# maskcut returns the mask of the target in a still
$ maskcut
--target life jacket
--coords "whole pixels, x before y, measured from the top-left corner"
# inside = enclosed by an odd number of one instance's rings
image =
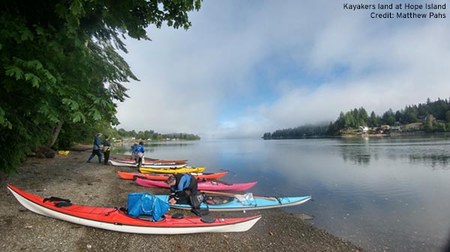
[[[183,190],[188,190],[192,193],[196,193],[198,189],[198,186],[196,178],[194,176],[187,174],[175,174],[176,182],[176,184],[170,189],[173,191],[177,191],[178,189],[178,187],[182,177],[185,176],[189,176],[190,181],[188,186],[187,188],[183,188]]]

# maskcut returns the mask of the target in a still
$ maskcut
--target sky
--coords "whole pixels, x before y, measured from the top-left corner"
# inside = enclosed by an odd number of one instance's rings
[[[125,83],[130,98],[118,105],[119,128],[138,131],[153,130],[159,133],[186,133],[200,135],[203,139],[228,138],[259,138],[266,132],[312,124],[328,123],[337,119],[340,113],[363,107],[369,114],[373,111],[380,116],[389,109],[395,111],[430,100],[450,98],[450,0],[418,1],[414,0],[382,1],[304,0],[253,0],[243,1],[235,0],[213,1],[204,0],[201,10],[188,13],[193,27],[187,30],[164,26],[160,29],[153,26],[146,28],[151,41],[126,39],[128,54],[122,55],[140,81]],[[427,18],[396,18],[397,13],[426,14]],[[424,3],[445,4],[446,9],[435,10],[425,9]],[[370,11],[352,8],[354,4],[375,4]],[[383,14],[392,12],[393,18],[371,18],[372,13]],[[420,4],[424,9],[405,9],[405,4]],[[391,4],[394,9],[380,9],[378,4]],[[430,18],[430,12],[439,13],[441,18]],[[402,4],[402,9],[395,9],[397,4]]]

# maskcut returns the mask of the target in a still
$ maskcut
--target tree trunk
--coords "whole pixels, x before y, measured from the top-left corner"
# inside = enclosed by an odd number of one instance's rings
[[[48,145],[48,147],[52,147],[55,143],[58,138],[60,132],[63,125],[63,121],[60,121],[57,125],[57,126],[53,128],[52,132],[52,136],[50,141]]]

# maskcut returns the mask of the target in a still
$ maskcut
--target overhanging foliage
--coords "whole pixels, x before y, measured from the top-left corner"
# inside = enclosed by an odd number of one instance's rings
[[[122,101],[127,98],[125,82],[138,80],[117,50],[127,52],[122,39],[125,35],[137,39],[148,39],[146,28],[151,24],[159,28],[164,22],[175,28],[190,28],[187,12],[200,9],[201,0],[141,0],[101,1],[94,0],[46,1],[42,0],[30,1],[3,1],[0,5],[0,150],[2,154],[0,160],[0,171],[10,172],[14,170],[32,148],[42,145],[50,145],[57,132],[65,135],[64,142],[73,142],[85,137],[85,133],[93,133],[105,125],[109,126],[118,124],[115,102]],[[83,127],[83,135],[76,132]],[[56,130],[61,125],[62,131]]]

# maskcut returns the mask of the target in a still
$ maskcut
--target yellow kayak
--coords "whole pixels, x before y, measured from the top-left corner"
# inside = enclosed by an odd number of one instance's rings
[[[186,173],[198,173],[203,172],[207,169],[204,167],[197,167],[185,166],[187,167],[182,167],[178,168],[174,167],[175,168],[151,168],[143,167],[139,168],[139,171],[142,173],[165,173],[169,174]]]

